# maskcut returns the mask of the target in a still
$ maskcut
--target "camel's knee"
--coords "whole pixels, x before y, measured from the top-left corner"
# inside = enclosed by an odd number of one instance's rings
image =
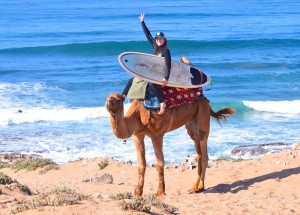
[[[160,173],[161,172],[163,172],[164,166],[164,158],[162,150],[161,152],[160,150],[158,154],[158,151],[156,151],[155,153],[156,159],[155,157],[156,162],[155,163],[156,170]]]
[[[141,163],[138,167],[138,174],[142,174],[143,175],[145,173],[146,169],[146,165],[144,164],[141,165]]]
[[[160,163],[156,164],[156,169],[159,175],[163,175],[164,173],[164,164],[163,163]]]
[[[199,135],[198,133],[199,137],[199,138],[201,141],[208,137],[208,132],[203,130],[199,130]]]

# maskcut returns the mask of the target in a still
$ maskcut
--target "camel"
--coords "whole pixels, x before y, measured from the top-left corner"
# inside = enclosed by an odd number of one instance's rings
[[[124,97],[117,93],[113,93],[106,98],[105,106],[110,114],[110,121],[114,135],[119,138],[124,139],[132,137],[135,147],[137,155],[138,181],[134,193],[137,197],[143,195],[144,180],[146,168],[145,149],[145,145],[144,140],[145,136],[150,137],[153,145],[155,156],[155,164],[158,174],[158,186],[156,196],[165,195],[164,165],[163,142],[163,137],[165,133],[172,131],[184,125],[190,137],[194,142],[196,152],[198,160],[197,179],[193,186],[188,192],[200,192],[204,191],[204,184],[205,174],[208,163],[207,143],[210,129],[210,116],[214,117],[220,124],[220,120],[226,120],[227,116],[234,114],[236,110],[229,108],[225,108],[215,113],[211,108],[209,102],[204,96],[200,96],[192,103],[186,103],[174,108],[166,108],[165,113],[160,116],[157,111],[144,109],[142,101],[134,100],[128,110],[124,117],[124,104],[123,106]]]

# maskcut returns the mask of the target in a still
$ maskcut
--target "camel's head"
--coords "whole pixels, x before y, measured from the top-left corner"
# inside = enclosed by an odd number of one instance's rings
[[[118,114],[122,109],[123,111],[123,105],[124,97],[122,95],[115,93],[114,93],[110,95],[106,98],[105,106],[109,113],[114,115]]]

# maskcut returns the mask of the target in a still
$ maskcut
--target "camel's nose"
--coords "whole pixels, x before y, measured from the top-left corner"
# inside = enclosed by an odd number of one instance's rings
[[[110,98],[106,100],[105,106],[109,112],[115,112],[117,108],[118,104],[117,105],[117,100],[113,98]]]

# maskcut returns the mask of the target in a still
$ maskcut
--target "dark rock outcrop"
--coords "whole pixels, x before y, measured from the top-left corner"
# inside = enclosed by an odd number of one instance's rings
[[[236,147],[233,150],[232,148],[231,154],[237,156],[243,156],[247,155],[252,156],[257,156],[266,154],[272,152],[278,152],[287,149],[291,148],[290,147],[288,144],[280,142],[274,142],[276,143],[257,144],[248,145]]]

